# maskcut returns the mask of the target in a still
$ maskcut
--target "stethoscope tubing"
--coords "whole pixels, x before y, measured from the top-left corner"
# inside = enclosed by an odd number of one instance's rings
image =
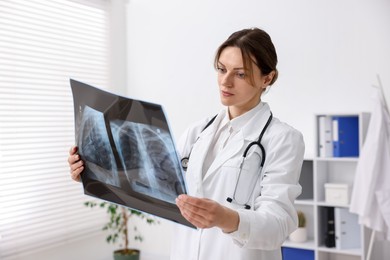
[[[259,178],[259,177],[263,175],[263,167],[265,163],[266,157],[266,152],[261,142],[263,136],[265,132],[269,126],[273,118],[272,112],[271,111],[268,119],[259,136],[258,140],[250,143],[249,144],[244,151],[241,162],[239,168],[239,172],[232,197],[227,197],[227,201],[231,203],[234,202],[243,206],[247,209],[251,208],[248,203],[250,198],[253,194],[255,185]],[[250,150],[254,146],[258,146],[261,151],[261,159],[259,172],[261,172],[253,183],[253,186],[246,202],[242,203],[238,202],[235,197],[236,197],[237,188],[239,183],[242,171],[243,165]],[[192,150],[191,148],[189,155],[181,159],[183,169],[186,170]],[[208,127],[212,124],[216,117],[215,115],[207,124],[203,129],[202,132]],[[197,141],[200,138],[198,137]]]
[[[273,116],[272,112],[270,112],[270,115],[266,123],[261,132],[257,141],[253,142],[250,143],[244,151],[242,160],[240,164],[240,168],[236,183],[234,190],[233,196],[227,198],[228,203],[229,202],[235,202],[238,204],[242,205],[246,208],[244,209],[249,209],[251,208],[249,204],[248,203],[254,191],[256,182],[259,178],[259,177],[263,175],[263,168],[266,158],[266,152],[262,144],[261,143],[262,138],[265,132],[269,126],[272,120]],[[251,192],[248,197],[246,201],[246,202],[241,203],[236,200],[236,195],[237,189],[241,175],[243,165],[249,151],[251,147],[255,146],[256,145],[260,148],[262,156],[261,157],[260,167],[259,172],[260,173],[256,179],[257,180],[253,182],[253,187],[251,188]]]

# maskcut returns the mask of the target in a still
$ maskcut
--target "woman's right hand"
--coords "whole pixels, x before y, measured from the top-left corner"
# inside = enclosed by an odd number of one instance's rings
[[[68,162],[70,169],[71,178],[75,181],[79,182],[81,181],[81,177],[80,175],[84,169],[84,163],[80,158],[79,154],[77,154],[78,147],[77,146],[73,146],[72,148],[71,146],[69,153]]]

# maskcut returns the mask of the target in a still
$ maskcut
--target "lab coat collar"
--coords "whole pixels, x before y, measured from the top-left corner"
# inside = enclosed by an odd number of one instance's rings
[[[270,107],[269,107],[268,103],[263,102],[261,107],[256,112],[256,114],[251,117],[247,123],[247,124],[242,127],[242,134],[244,139],[251,142],[256,140],[258,139],[261,132],[265,126],[271,113]]]
[[[258,113],[262,110],[261,109],[264,105],[263,101],[262,103],[261,101],[259,104],[249,111],[240,116],[237,117],[231,120],[230,121],[231,126],[233,129],[233,131],[237,132],[242,129],[245,124]]]

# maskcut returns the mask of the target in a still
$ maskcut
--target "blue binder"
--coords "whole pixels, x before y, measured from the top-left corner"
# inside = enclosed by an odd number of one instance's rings
[[[283,260],[314,260],[314,251],[312,250],[300,249],[296,248],[282,247],[282,250]]]
[[[359,120],[358,116],[332,116],[333,129],[332,133],[333,137],[333,157],[359,157]]]

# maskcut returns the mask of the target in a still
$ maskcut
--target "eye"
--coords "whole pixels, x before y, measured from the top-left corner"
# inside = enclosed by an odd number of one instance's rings
[[[217,67],[218,74],[219,73],[223,74],[226,73],[226,69],[221,67]]]
[[[236,74],[238,78],[243,79],[245,79],[246,76],[244,72],[237,72]]]

